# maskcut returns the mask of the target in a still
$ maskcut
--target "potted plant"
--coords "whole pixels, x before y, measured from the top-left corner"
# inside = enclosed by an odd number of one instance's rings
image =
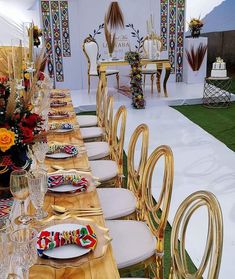
[[[192,18],[189,23],[189,29],[191,33],[192,38],[198,38],[200,35],[201,30],[204,25],[201,19],[199,18]]]

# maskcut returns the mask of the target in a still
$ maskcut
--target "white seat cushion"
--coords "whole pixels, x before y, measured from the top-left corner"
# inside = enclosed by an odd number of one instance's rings
[[[110,229],[109,233],[112,238],[113,239],[111,243],[113,250],[114,255],[117,265],[118,269],[129,267],[149,258],[155,254],[156,243],[156,239],[152,234],[146,223],[137,221],[125,220],[106,220],[106,226]]]
[[[106,75],[111,75],[120,73],[119,72],[119,70],[115,70],[107,69],[106,71]],[[91,74],[89,75],[94,76],[98,76],[98,75],[97,71],[93,71],[89,73]]]
[[[98,160],[94,161],[89,161],[89,162],[93,176],[98,177],[100,182],[103,182],[111,179],[114,178],[118,175],[118,169],[117,164],[115,161],[109,160]]]
[[[116,70],[107,69],[106,71],[106,75],[110,75],[120,73],[118,72],[120,71]]]
[[[88,159],[90,160],[94,160],[101,159],[109,155],[110,153],[110,148],[108,143],[106,142],[88,142],[90,143],[85,143],[85,146],[87,151]]]
[[[99,137],[103,136],[103,129],[99,127],[89,127],[87,128],[80,128],[80,131],[83,139],[87,139]]]
[[[153,74],[157,73],[157,70],[151,70],[145,69],[147,70],[143,69],[142,72],[144,74]]]
[[[88,127],[97,126],[98,121],[97,116],[93,115],[79,115],[78,117],[77,115],[77,120],[79,124],[80,127]]]
[[[117,219],[126,216],[136,211],[136,204],[137,202],[135,197],[133,193],[129,190],[121,188],[99,188],[101,189],[97,189],[97,191],[105,219]]]

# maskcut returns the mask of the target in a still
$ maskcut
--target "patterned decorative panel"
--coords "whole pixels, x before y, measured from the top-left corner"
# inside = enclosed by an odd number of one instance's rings
[[[177,5],[177,38],[176,57],[176,82],[182,82],[183,80],[183,65],[184,45],[184,40],[185,12],[185,0],[178,0]]]
[[[71,55],[70,37],[69,28],[69,22],[68,5],[68,1],[60,1],[60,9],[61,17],[62,35],[63,52],[63,56],[66,57],[70,57]]]
[[[60,30],[61,32],[60,17],[60,12],[59,5],[59,1],[51,1],[51,8],[52,26],[53,34],[54,52],[55,72],[57,82],[62,82],[64,81],[63,64],[62,47],[61,38]]]
[[[53,42],[51,26],[51,19],[50,6],[50,2],[48,1],[41,1],[42,22],[43,26],[43,30],[45,45],[47,53],[48,59],[47,58],[48,68],[49,77],[54,78],[54,72],[53,45],[52,47]]]
[[[168,28],[168,0],[161,0],[160,5],[160,11],[161,19],[160,23],[161,27],[161,34],[160,34],[162,41],[163,45],[163,49],[164,51],[167,50],[167,46]]]
[[[169,0],[169,47],[168,51],[169,55],[169,59],[171,64],[171,73],[174,74],[175,72],[175,57],[176,39],[176,16],[177,18],[176,9],[176,0]]]

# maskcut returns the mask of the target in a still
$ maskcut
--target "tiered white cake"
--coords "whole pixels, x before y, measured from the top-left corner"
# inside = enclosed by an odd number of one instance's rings
[[[216,62],[213,63],[211,74],[211,77],[216,78],[226,78],[227,76],[226,64],[219,56],[217,59],[216,57]]]

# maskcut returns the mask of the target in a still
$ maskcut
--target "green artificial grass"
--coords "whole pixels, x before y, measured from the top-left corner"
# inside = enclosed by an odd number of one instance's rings
[[[231,105],[227,108],[209,108],[211,109],[206,108],[201,105],[179,106],[173,108],[180,112],[185,116],[205,130],[219,140],[229,147],[231,150],[235,151],[235,103],[231,103]]]
[[[171,227],[169,223],[167,223],[166,230],[165,229],[164,250],[164,279],[168,279],[170,268],[171,262],[170,247]],[[123,277],[131,277],[136,278],[136,277],[140,278],[143,277],[144,279],[145,275],[144,270],[133,270],[132,272],[120,274],[122,278]],[[123,158],[123,174],[124,172],[123,187],[127,189],[127,178],[128,174],[127,161],[127,157],[125,152],[124,151]],[[196,271],[196,268],[189,256],[187,253],[187,259],[188,267],[189,271],[193,273],[194,272]],[[82,112],[77,115],[93,115],[97,114],[94,111],[90,112]]]
[[[232,80],[231,89],[231,93],[235,94],[235,78],[233,79]]]

